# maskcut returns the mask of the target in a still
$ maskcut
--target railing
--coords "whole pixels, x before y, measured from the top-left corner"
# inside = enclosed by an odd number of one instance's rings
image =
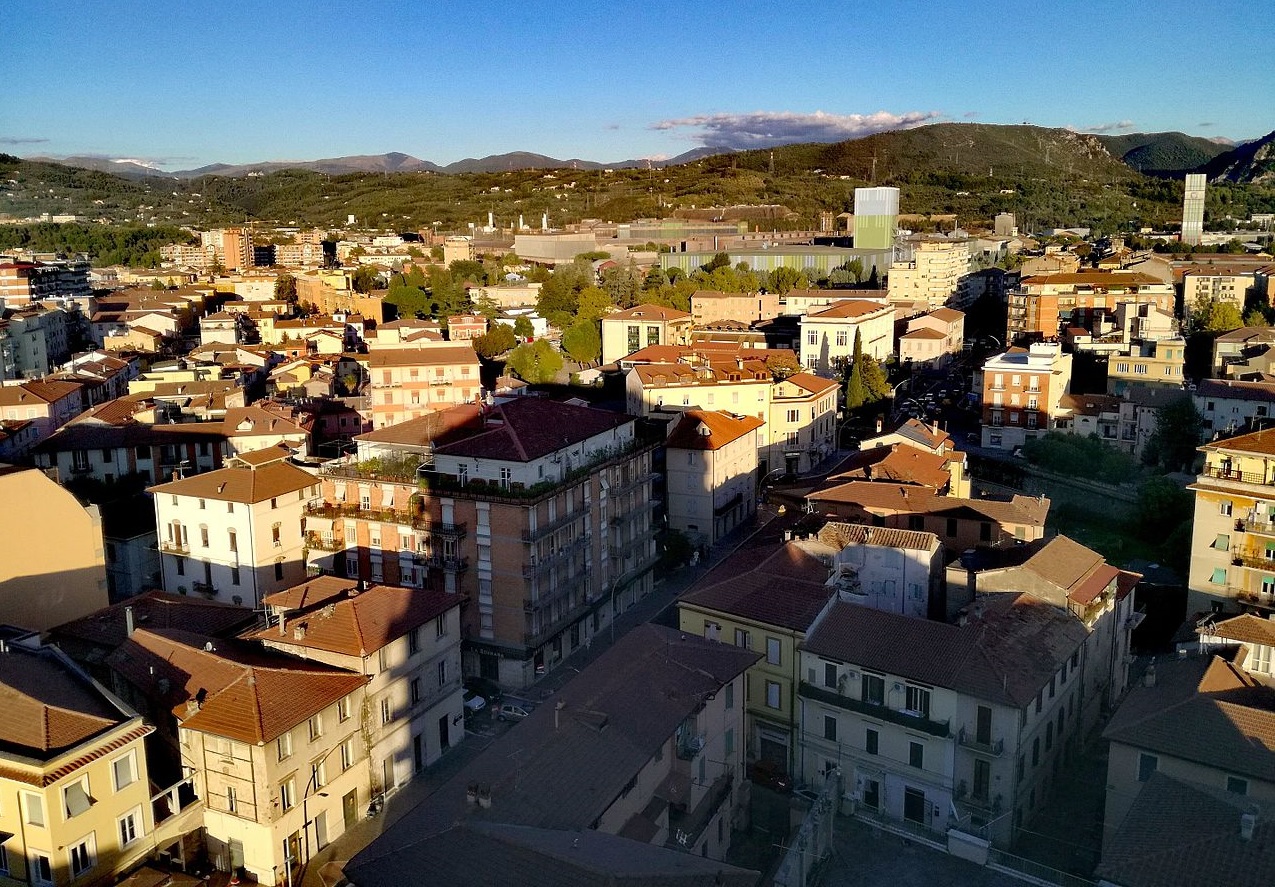
[[[211,582],[197,581],[192,581],[192,590],[196,593],[210,596],[214,596],[218,593],[215,587]]]
[[[1250,555],[1238,554],[1233,554],[1232,561],[1233,565],[1275,573],[1275,558],[1267,557],[1255,557]]]
[[[463,556],[435,554],[427,557],[426,562],[431,567],[451,572],[457,572],[466,570],[468,566],[468,558]]]
[[[1253,532],[1265,535],[1275,535],[1275,522],[1268,520],[1262,520],[1250,515],[1248,518],[1236,521],[1236,529],[1241,532],[1246,531]]]
[[[951,736],[949,721],[937,722],[926,717],[887,707],[883,704],[877,704],[821,688],[802,680],[799,686],[799,694],[804,697],[844,709],[928,733],[937,737],[946,738]]]
[[[631,480],[617,485],[611,488],[608,492],[608,496],[619,496],[627,493],[639,486],[649,481],[654,479],[654,473],[648,472],[637,472]]]
[[[525,579],[529,579],[547,572],[557,565],[567,562],[586,547],[591,541],[591,537],[582,535],[569,542],[548,556],[540,558],[528,564],[523,565],[522,574]]]
[[[1272,485],[1272,480],[1268,479],[1265,473],[1243,471],[1224,465],[1205,465],[1202,474],[1207,477],[1231,480],[1258,485]]]
[[[529,542],[536,541],[587,516],[588,512],[581,509],[561,516],[554,520],[537,526],[534,530],[530,529],[522,531],[522,542]]]
[[[1003,754],[1004,746],[1004,738],[999,738],[993,741],[982,742],[977,739],[963,727],[958,732],[958,743],[962,746],[981,753],[998,757]]]
[[[326,539],[318,533],[307,532],[305,539],[305,547],[313,550],[328,551],[338,551],[343,550],[347,547],[343,540],[339,540],[335,538],[330,539]]]
[[[450,523],[422,520],[413,520],[414,528],[427,532],[434,536],[458,539],[467,534],[467,523]]]
[[[184,541],[168,540],[163,540],[159,542],[159,547],[162,552],[177,554],[188,554],[190,550],[189,543]]]
[[[1061,871],[1034,861],[1007,853],[991,846],[988,851],[988,866],[1008,870],[1012,873],[1025,875],[1040,882],[1066,887],[1095,887],[1095,881]]]

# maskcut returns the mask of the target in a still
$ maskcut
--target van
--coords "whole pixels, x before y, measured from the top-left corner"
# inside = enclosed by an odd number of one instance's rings
[[[535,708],[534,704],[525,700],[510,698],[506,698],[497,705],[496,712],[498,720],[502,721],[511,720],[520,720],[526,718]]]

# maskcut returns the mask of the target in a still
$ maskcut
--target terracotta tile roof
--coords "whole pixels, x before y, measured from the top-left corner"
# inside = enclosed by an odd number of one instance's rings
[[[683,358],[695,354],[694,349],[688,346],[670,345],[649,345],[619,359],[626,363],[676,363]]]
[[[929,316],[942,321],[949,322],[953,322],[964,318],[965,314],[961,311],[945,307],[941,307],[929,312]]]
[[[902,443],[880,446],[860,451],[841,464],[841,470],[830,481],[868,480],[913,483],[940,489],[951,483],[951,476],[947,470],[948,458]]]
[[[947,334],[939,331],[928,328],[919,328],[907,332],[900,336],[900,339],[914,339],[939,340],[947,338]]]
[[[1263,455],[1275,455],[1275,429],[1268,428],[1203,445],[1199,449],[1205,452],[1228,452],[1247,453]]]
[[[254,614],[242,607],[231,604],[153,590],[135,596],[76,620],[57,626],[50,631],[50,638],[60,645],[77,642],[113,649],[127,640],[126,609],[132,608],[135,628],[178,628],[210,636],[220,636],[238,631],[257,619]]]
[[[476,431],[480,426],[483,408],[476,404],[463,404],[444,410],[436,411],[424,416],[355,436],[355,440],[363,442],[397,444],[408,446],[424,446],[429,443],[445,439],[452,433],[467,428]]]
[[[1060,408],[1082,415],[1091,416],[1098,416],[1104,413],[1118,413],[1123,399],[1119,397],[1103,395],[1087,394],[1074,395],[1070,394],[1063,394],[1060,399]]]
[[[817,312],[806,315],[806,319],[855,319],[881,312],[894,312],[894,307],[877,302],[857,299],[847,299],[836,302],[832,305]]]
[[[577,406],[536,397],[519,397],[495,407],[488,412],[487,427],[471,435],[436,447],[436,454],[526,462],[540,458],[563,448],[634,422],[633,417],[598,409]]]
[[[46,382],[37,380],[25,382],[19,385],[0,386],[0,406],[15,406],[28,405],[39,402],[50,404],[71,396],[78,396],[83,389],[82,383],[59,381]]]
[[[839,549],[852,545],[867,545],[921,551],[933,551],[940,547],[937,538],[933,533],[830,521],[818,533],[819,540]]]
[[[807,372],[799,372],[786,377],[783,381],[791,383],[813,394],[819,394],[836,388],[840,385],[836,380],[823,378]],[[782,349],[790,354],[793,353],[787,349]]]
[[[723,411],[708,411],[693,409],[683,413],[668,436],[666,448],[693,450],[717,450],[764,426],[765,422],[753,416],[736,416]]]
[[[271,741],[365,684],[368,677],[279,654],[263,652],[255,645],[215,639],[173,629],[158,631],[139,629],[107,660],[113,669],[148,696],[172,706],[173,713],[183,727],[255,744]],[[188,706],[188,701],[199,701],[198,707]]]
[[[250,467],[257,468],[269,464],[283,461],[289,458],[291,453],[287,446],[281,444],[260,449],[241,453],[234,457],[234,461],[238,462]]]
[[[835,593],[835,589],[824,584],[828,574],[826,566],[794,546],[792,551],[780,550],[790,557],[795,552],[806,566],[804,578],[786,576],[781,583],[772,564],[764,563],[755,570],[721,579],[710,584],[693,588],[679,599],[683,603],[759,623],[804,632]]]
[[[267,644],[322,650],[349,656],[364,657],[374,653],[419,626],[429,623],[462,603],[456,594],[376,584],[360,592],[355,582],[334,577],[322,577],[266,597],[263,601],[277,612],[286,610],[285,618],[279,624],[244,635]]]
[[[1102,734],[1105,739],[1268,782],[1275,782],[1275,692],[1220,656],[1156,661],[1154,686],[1134,685]]]
[[[806,497],[811,503],[836,502],[860,505],[867,509],[881,509],[898,512],[923,513],[931,510],[934,498],[942,498],[932,489],[920,486],[879,481],[853,481],[828,486],[810,493]]]
[[[232,466],[147,488],[148,492],[195,497],[248,504],[263,502],[276,497],[303,490],[318,483],[315,476],[287,462],[272,462],[257,468]]]
[[[1249,614],[1243,614],[1235,617],[1217,622],[1207,629],[1202,629],[1200,633],[1243,643],[1275,646],[1275,622]]]
[[[30,650],[12,643],[0,656],[0,710],[5,714],[0,720],[0,747],[42,760],[49,759],[101,733],[126,722],[132,717],[119,709],[57,650]]]
[[[1204,785],[1184,783],[1157,771],[1142,787],[1115,835],[1106,844],[1096,874],[1103,882],[1128,887],[1196,887],[1203,884],[1224,884],[1230,887],[1264,887],[1275,882],[1275,804]],[[1258,814],[1252,838],[1244,841],[1240,832],[1241,815],[1250,812]]]
[[[361,362],[366,362],[371,369],[395,367],[463,365],[478,366],[478,357],[471,344],[452,345],[422,348],[390,349],[377,349],[355,357]]]
[[[1023,287],[1053,284],[1107,286],[1121,287],[1135,285],[1163,284],[1160,279],[1138,272],[1117,272],[1084,271],[1080,272],[1066,272],[1034,276],[1023,279],[1019,285]]]
[[[1063,610],[1025,594],[1008,593],[985,596],[982,615],[960,626],[891,613],[838,601],[806,638],[805,649],[814,654],[941,687],[1020,709],[1027,706],[1085,640],[1088,632],[1080,622]],[[916,656],[916,650],[927,650],[926,656]]]
[[[690,319],[693,315],[673,308],[646,303],[629,309],[606,315],[602,320],[609,321],[615,321],[638,320],[673,321]]]

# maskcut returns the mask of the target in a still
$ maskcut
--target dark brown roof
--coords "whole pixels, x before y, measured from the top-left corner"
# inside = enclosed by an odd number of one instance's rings
[[[1270,782],[1275,782],[1275,691],[1254,679],[1236,665],[1219,656],[1157,661],[1154,687],[1140,683],[1132,688],[1103,733],[1105,739]]]
[[[255,744],[273,740],[366,683],[367,677],[281,654],[262,652],[258,646],[212,638],[173,629],[154,631],[140,628],[108,660],[111,667],[150,698],[162,700],[173,708],[173,713],[183,727]],[[186,702],[202,697],[202,704],[192,711]]]
[[[835,593],[835,589],[824,584],[830,571],[826,565],[791,542],[768,548],[766,558],[749,571],[730,575],[711,574],[712,584],[698,584],[680,598],[680,602],[763,624],[804,632]]]
[[[835,302],[831,306],[807,315],[806,319],[855,319],[883,311],[894,311],[893,306],[873,301],[854,299],[848,299]]]
[[[132,716],[120,710],[56,649],[29,650],[17,644],[10,644],[0,658],[0,749],[42,760],[47,760],[103,732],[127,722]]]
[[[1202,629],[1200,633],[1248,644],[1275,646],[1275,621],[1258,617],[1251,614],[1244,614],[1217,622],[1206,629]]]
[[[474,429],[478,427],[483,408],[476,404],[466,404],[432,412],[420,417],[358,435],[354,438],[359,441],[421,447],[445,438],[453,431],[467,427]]]
[[[692,314],[668,307],[646,303],[629,309],[606,315],[603,319],[608,321],[615,320],[621,321],[634,319],[664,321],[672,321],[690,319]]]
[[[937,538],[933,533],[830,521],[818,533],[819,540],[837,549],[841,549],[851,545],[870,545],[920,551],[935,551],[939,546]]]
[[[951,477],[947,469],[949,458],[907,444],[899,443],[859,451],[841,464],[838,473],[829,480],[842,483],[853,480],[885,481],[918,484],[941,490],[950,483]]]
[[[1142,787],[1115,836],[1106,844],[1096,875],[1106,883],[1128,887],[1196,887],[1207,883],[1232,887],[1265,887],[1275,882],[1275,804],[1211,787],[1182,782],[1157,772]],[[1256,813],[1256,825],[1250,840],[1241,838],[1241,816],[1246,813]]]
[[[727,412],[692,409],[684,412],[675,425],[666,442],[666,448],[697,450],[717,450],[743,437],[748,433],[764,426],[765,422],[753,416],[735,416]]]
[[[289,463],[275,461],[257,468],[232,466],[151,487],[148,492],[195,497],[249,504],[259,503],[285,494],[303,490],[318,483],[315,476]]]
[[[471,344],[461,344],[426,348],[378,349],[357,357],[361,362],[365,361],[371,369],[389,367],[412,366],[438,366],[471,364],[477,366],[478,357]]]
[[[1026,707],[1088,636],[1085,627],[1067,612],[1026,594],[1004,593],[984,597],[982,615],[960,626],[891,613],[839,601],[807,636],[804,649],[814,654],[952,690],[1016,708]]]
[[[364,657],[377,651],[416,628],[461,605],[456,594],[376,584],[359,593],[356,581],[324,576],[266,597],[265,602],[269,607],[288,611],[280,624],[245,635],[266,643],[317,649],[350,656]]]
[[[113,650],[127,639],[126,610],[131,608],[135,628],[176,628],[211,636],[222,636],[235,633],[258,618],[251,611],[239,606],[153,590],[138,595],[84,617],[55,627],[50,633],[51,639],[59,645],[76,642]]]
[[[546,398],[519,397],[488,410],[486,427],[473,434],[437,447],[436,454],[528,462],[596,436],[634,422],[633,417],[608,411],[553,401]]]

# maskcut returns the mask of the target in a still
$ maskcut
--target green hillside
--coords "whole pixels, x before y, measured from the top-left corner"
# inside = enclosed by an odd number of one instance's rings
[[[1202,137],[1191,136],[1179,132],[1139,133],[1111,136],[1097,136],[1113,155],[1135,170],[1147,175],[1180,177],[1186,173],[1204,166],[1216,157],[1229,151],[1229,146],[1217,143]]]

